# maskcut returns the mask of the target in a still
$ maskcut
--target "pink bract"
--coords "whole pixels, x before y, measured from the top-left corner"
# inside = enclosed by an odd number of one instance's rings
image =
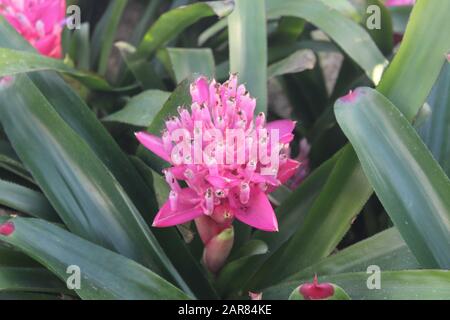
[[[61,37],[64,23],[66,3],[65,0],[0,0],[0,15],[4,16],[9,23],[29,42],[43,55],[55,58],[61,58],[62,54]]]
[[[300,292],[303,296],[305,300],[321,300],[326,299],[330,297],[334,294],[334,288],[332,284],[328,283],[318,283],[318,279],[316,274],[312,283],[306,283],[301,286],[300,286],[299,290]]]
[[[169,198],[154,219],[153,225],[157,227],[166,227],[184,223],[206,215],[219,224],[227,223],[235,218],[255,228],[267,231],[278,231],[278,224],[274,211],[266,195],[292,177],[297,171],[299,163],[295,160],[289,158],[289,144],[292,140],[295,123],[290,120],[282,120],[266,123],[264,112],[254,117],[256,100],[249,95],[244,85],[239,85],[236,75],[232,75],[223,85],[201,76],[191,84],[192,104],[189,111],[184,107],[179,107],[177,117],[172,117],[165,122],[166,127],[161,138],[141,131],[136,134],[137,139],[147,148],[163,159],[170,163],[171,167],[164,170],[165,178],[171,189]],[[173,136],[180,129],[184,131],[189,144],[188,149],[197,145],[201,150],[201,162],[185,161],[187,157],[179,154]],[[267,172],[267,163],[252,156],[251,145],[267,146],[267,152],[278,156],[279,164],[274,170]],[[240,148],[228,148],[217,142],[220,135],[226,140],[231,131],[239,128],[245,135],[245,141],[249,142]],[[220,162],[216,158],[220,148],[226,148],[221,151],[230,156],[231,162]],[[212,137],[205,134],[201,140],[195,142],[196,132],[216,132],[216,136]],[[238,152],[245,158],[239,161]],[[215,141],[211,149],[211,141]]]
[[[390,6],[405,6],[414,5],[416,1],[417,0],[386,0],[385,3],[385,5],[389,7]]]

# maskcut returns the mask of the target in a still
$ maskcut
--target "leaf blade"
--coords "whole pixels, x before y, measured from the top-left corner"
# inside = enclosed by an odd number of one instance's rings
[[[188,299],[187,295],[148,269],[127,258],[95,245],[49,223],[36,219],[14,218],[8,221],[13,223],[15,227],[14,233],[6,237],[0,235],[0,239],[17,247],[44,265],[62,280],[67,281],[71,274],[66,272],[68,267],[72,265],[78,266],[82,276],[80,288],[75,290],[82,299]]]
[[[245,83],[247,89],[257,100],[256,113],[263,112],[267,112],[267,61],[266,13],[264,0],[244,1],[246,0],[236,0],[234,9],[228,18],[228,22],[230,70],[231,73],[238,73],[240,83]]]
[[[450,182],[445,174],[436,162],[413,128],[399,110],[386,98],[375,90],[368,88],[359,88],[353,94],[351,100],[343,99],[338,100],[335,105],[335,113],[339,124],[353,145],[368,178],[383,205],[405,240],[417,258],[424,267],[439,267],[446,268],[450,267],[450,253],[447,249],[450,245],[450,200],[447,196],[450,192]]]

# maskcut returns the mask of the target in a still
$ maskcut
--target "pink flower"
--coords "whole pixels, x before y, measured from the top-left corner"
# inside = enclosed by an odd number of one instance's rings
[[[166,128],[162,134],[162,138],[142,132],[136,134],[137,139],[147,148],[171,164],[170,168],[164,170],[165,178],[171,189],[168,201],[163,205],[154,220],[153,225],[157,227],[167,227],[206,217],[213,222],[200,233],[205,244],[213,237],[228,229],[234,218],[255,228],[267,231],[278,231],[278,224],[274,211],[268,199],[267,194],[288,180],[297,170],[299,163],[289,158],[289,144],[292,140],[295,123],[290,120],[282,120],[266,123],[264,112],[254,117],[256,102],[248,93],[244,85],[238,85],[236,76],[232,74],[227,82],[220,84],[214,80],[210,82],[204,77],[198,78],[191,86],[190,92],[193,100],[190,112],[182,106],[178,110],[179,116],[168,119],[165,124]]]
[[[389,7],[390,6],[407,6],[414,5],[416,1],[417,0],[386,0],[385,2],[385,6]]]
[[[11,25],[26,39],[42,54],[54,58],[61,58],[62,54],[61,38],[65,14],[65,9],[66,5],[65,0],[0,0],[0,15],[4,16]]]

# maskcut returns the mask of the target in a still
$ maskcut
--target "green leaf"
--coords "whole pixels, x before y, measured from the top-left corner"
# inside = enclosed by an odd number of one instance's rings
[[[450,10],[450,1],[441,0],[437,1],[420,1],[414,6],[407,29],[400,48],[389,68],[383,76],[378,89],[385,96],[405,115],[408,120],[412,121],[425,101],[446,60],[446,56],[450,49],[450,33],[441,30],[450,30],[450,21],[447,14]]]
[[[133,261],[80,238],[56,226],[41,220],[35,219],[15,218],[10,220],[15,226],[15,231],[9,236],[0,236],[0,240],[19,248],[28,255],[44,265],[62,280],[66,282],[73,272],[67,272],[68,266],[75,266],[79,267],[81,278],[80,288],[74,290],[82,299],[184,299],[189,298],[184,293],[148,269]]]
[[[140,177],[132,166],[128,158],[122,151],[115,141],[82,99],[74,92],[70,86],[63,81],[56,74],[39,72],[37,73],[32,73],[28,75],[46,98],[51,103],[52,107],[58,114],[89,146],[96,155],[111,172],[119,182],[143,215],[152,210],[152,206],[146,195],[148,190]],[[13,49],[17,49],[34,52],[34,50],[5,20],[0,17],[0,47],[7,47]]]
[[[374,265],[379,266],[381,270],[391,270],[420,269],[420,266],[416,259],[407,246],[399,233],[394,227],[385,231],[379,233],[369,238],[359,242],[339,252],[321,260],[311,265],[287,278],[286,281],[298,281],[311,278],[316,274],[320,276],[351,272],[365,272],[369,266]]]
[[[0,267],[34,267],[32,268],[43,267],[38,263],[29,257],[19,250],[5,243],[0,243]]]
[[[229,261],[221,271],[216,281],[217,286],[223,295],[228,293],[232,289],[236,289],[241,288],[242,284],[236,276],[244,274],[248,274],[251,270],[252,266],[255,267],[255,263],[262,259],[264,255],[268,253],[268,246],[262,240],[250,240],[240,248],[238,250],[235,255],[236,258],[230,257]]]
[[[228,23],[228,19],[224,18],[214,24],[210,27],[206,29],[199,35],[198,40],[198,44],[199,46],[203,46],[206,42],[218,33],[226,28],[227,28]]]
[[[130,200],[122,187],[85,141],[63,120],[34,84],[24,75],[19,75],[0,89],[0,117],[5,131],[19,156],[27,166],[53,206],[69,229],[84,238],[111,249],[152,268],[156,272],[176,280],[180,285],[184,286],[184,282],[178,275],[153,236],[134,205]],[[29,137],[40,137],[33,140]]]
[[[163,3],[163,0],[153,0],[148,3],[144,12],[135,28],[134,28],[130,43],[135,46],[139,44],[153,21],[157,18],[158,10]]]
[[[76,63],[77,68],[84,70],[89,70],[90,64],[90,55],[91,51],[90,40],[90,27],[89,23],[81,23],[80,29],[76,29],[72,34],[71,39],[70,52],[70,56]]]
[[[365,0],[362,6],[362,23],[365,28],[382,52],[387,56],[391,54],[394,46],[394,38],[392,18],[391,17],[388,9],[386,8],[381,0]],[[369,22],[376,22],[370,19],[377,17],[376,13],[378,11],[373,11],[374,7],[379,8],[380,15],[379,28],[369,28]]]
[[[353,59],[365,72],[372,81],[377,84],[387,63],[386,60],[369,35],[363,28],[356,23],[328,5],[321,1],[311,0],[287,0],[281,1],[271,0],[267,0],[267,9],[269,17],[274,18],[285,16],[293,16],[305,19],[323,31],[334,41],[341,47],[343,51]]]
[[[123,13],[128,1],[126,0],[111,0],[105,12],[99,22],[98,22],[92,38],[92,57],[91,55],[92,62],[98,64],[97,67],[99,74],[105,75],[108,65],[110,55],[118,27]]]
[[[322,2],[343,14],[345,16],[351,18],[357,22],[361,22],[362,18],[356,9],[353,2],[350,0],[337,0],[331,1],[325,0],[321,0]],[[270,1],[272,0],[267,0]]]
[[[0,292],[13,292],[18,291],[29,292],[52,293],[67,293],[71,292],[67,288],[64,283],[48,271],[44,269],[34,268],[0,267]]]
[[[264,0],[255,0],[251,1],[241,0],[236,0],[233,12],[228,18],[229,49],[230,65],[230,72],[238,74],[239,82],[245,84],[247,89],[253,97],[257,99],[256,113],[263,112],[267,112],[267,61],[267,41],[266,18],[265,4]]]
[[[354,147],[363,167],[364,171],[381,202],[417,259],[424,267],[433,268],[437,267],[450,268],[450,198],[450,181],[421,140],[409,122],[391,102],[381,94],[371,88],[360,88],[345,98],[338,100],[335,105],[335,114],[340,126]]]
[[[0,204],[24,213],[27,213],[35,217],[51,221],[60,221],[57,214],[43,194],[25,187],[6,181],[0,180]]]
[[[359,300],[438,300],[447,299],[450,295],[450,272],[443,270],[408,270],[404,271],[391,271],[381,272],[381,289],[369,289],[367,285],[368,279],[371,274],[364,273],[350,273],[320,277],[318,282],[328,282],[336,284],[343,288],[352,299]],[[299,282],[295,281],[281,284],[264,290],[263,295],[264,299],[286,299],[292,291],[298,286]]]
[[[276,43],[285,44],[290,44],[295,43],[296,40],[302,35],[305,30],[306,22],[304,19],[293,17],[282,17],[279,22],[276,31],[269,37],[273,38]]]
[[[39,54],[5,48],[0,48],[0,77],[14,75],[22,73],[50,70],[67,74],[72,76],[90,88],[98,90],[113,90],[113,88],[102,78],[96,75],[82,71],[77,70],[65,64],[62,60],[49,58]]]
[[[358,22],[362,19],[361,15],[357,11],[353,5],[347,0],[336,0],[330,1],[326,0],[322,0],[326,5],[331,7],[341,12],[344,16],[349,17]],[[227,27],[228,23],[228,19],[221,19],[210,27],[204,30],[200,35],[198,39],[198,45],[201,46],[203,45],[217,34]],[[266,15],[268,20],[280,18],[277,16],[276,9],[282,2],[278,0],[266,0]],[[280,24],[283,24],[288,21],[293,22],[292,18],[288,14],[285,18],[281,19]],[[291,25],[295,27],[294,34],[298,36],[301,30],[298,26],[298,22]]]
[[[307,50],[299,50],[290,55],[286,58],[273,64],[268,67],[268,77],[271,78],[282,75],[286,74],[302,72],[302,71],[307,70],[313,69],[316,63],[316,57],[314,53],[310,50],[306,49]]]
[[[167,200],[169,195],[170,189],[167,183],[164,178],[149,167],[141,160],[136,156],[131,157],[134,164],[143,178],[144,178],[147,184],[151,186],[151,189],[154,193],[155,198],[158,209],[162,207]]]
[[[362,169],[358,164],[358,160],[353,157],[354,152],[350,146],[342,150],[334,167],[320,193],[313,203],[301,225],[284,248],[275,254],[259,271],[252,282],[254,286],[262,287],[272,284],[281,279],[285,278],[299,270],[329,255],[336,247],[350,228],[351,224],[364,205],[372,191]]]
[[[5,141],[0,141],[0,167],[15,174],[31,183],[35,183],[28,171],[25,168],[10,145]]]
[[[229,14],[233,8],[233,1],[210,1],[208,2],[201,2],[181,7],[175,8],[161,15],[158,19],[147,32],[144,37],[138,48],[138,55],[147,59],[158,49],[163,46],[191,25],[203,18],[216,15],[219,17],[223,17]]]
[[[154,118],[160,110],[171,94],[167,92],[158,90],[147,90],[131,98],[127,103],[124,108],[102,119],[105,121],[111,121],[123,123],[141,127],[148,127]]]
[[[133,202],[144,216],[156,209],[148,197],[149,191],[144,182],[130,162],[127,156],[122,152],[117,144],[79,96],[63,81],[56,75],[49,73],[33,73],[28,75],[50,103],[52,107],[74,132],[82,138],[99,159],[108,169],[121,185]],[[0,16],[0,46],[29,51],[35,50]],[[138,237],[153,238],[146,226],[139,222],[140,228],[144,228],[144,232],[136,230]],[[73,210],[74,219],[84,211]],[[123,219],[128,220],[127,211],[122,211]],[[101,231],[105,229],[102,223],[96,227]],[[138,243],[148,243],[143,238]],[[185,286],[183,281],[179,279],[181,287]],[[152,250],[148,250],[147,254],[151,254]],[[165,260],[164,254],[159,255]],[[155,258],[159,260],[160,256]]]
[[[411,12],[413,7],[411,6],[389,6],[388,9],[392,18],[393,28],[395,32],[400,34],[404,34],[405,31],[408,23]]]
[[[214,57],[211,49],[207,48],[198,49],[180,48],[167,48],[166,50],[169,58],[171,70],[175,76],[175,80],[177,84],[189,77],[195,74],[203,75],[211,79],[215,74],[215,66]]]
[[[285,200],[287,200],[292,193],[291,189],[285,185],[280,185],[276,190],[272,191],[269,195],[269,199],[273,205],[277,206],[277,207],[281,205]]]
[[[433,65],[437,63],[435,59],[434,60],[426,59],[428,50],[433,51],[434,45],[424,46],[420,43],[427,43],[430,37],[428,32],[436,32],[440,34],[440,26],[447,24],[446,16],[441,14],[441,6],[436,2],[422,1],[419,6],[415,6],[417,10],[414,19],[420,19],[420,24],[411,24],[410,28],[417,29],[410,34],[416,33],[417,37],[413,40],[411,35],[411,44],[403,42],[400,48],[399,53],[394,59],[394,63],[399,69],[406,70],[414,75],[421,74],[426,71],[419,71],[423,68],[427,68],[428,64],[433,69]],[[402,79],[400,82],[400,77],[403,78],[403,74],[399,74],[395,72],[388,72],[389,76],[385,76],[382,80],[382,93],[387,90],[388,94],[393,94],[393,97],[399,95],[398,103],[402,105],[401,109],[405,110],[411,105],[411,101],[408,101],[411,95],[415,95],[414,105],[416,105],[418,110],[425,100],[428,93],[424,88],[431,88],[436,79],[437,74],[433,77],[428,77],[428,73],[424,78],[421,78],[421,89],[416,92],[414,82],[414,76],[409,75],[407,79]],[[359,190],[355,190],[354,197],[358,198],[365,197],[367,201],[370,195],[365,194],[368,186],[365,186]],[[432,10],[438,11],[437,15],[429,14],[424,16],[421,12],[424,6],[433,6]],[[353,159],[349,159],[353,164],[355,171],[360,165],[357,161],[357,157],[354,152],[352,156]],[[389,83],[398,83],[398,87],[396,92],[389,92]],[[420,25],[435,26],[435,31],[432,31],[427,28],[422,30],[417,30]],[[411,51],[409,50],[414,43],[417,44],[416,50]],[[400,97],[405,97],[404,101]],[[390,99],[390,95],[386,96]],[[430,8],[425,9],[430,11]]]
[[[423,140],[431,151],[434,157],[441,165],[449,177],[450,175],[450,64],[446,63],[443,68],[440,75],[428,99],[428,102],[431,107],[431,115],[420,128],[419,132]]]
[[[214,16],[223,17],[227,15],[232,11],[234,4],[232,1],[211,1],[207,2],[202,2],[175,8],[164,13],[158,19],[145,34],[143,39],[138,46],[136,50],[129,45],[125,47],[122,44],[122,54],[129,69],[144,89],[157,88],[162,89],[161,85],[154,81],[155,74],[149,61],[156,51],[175,38],[187,28],[198,21],[203,18]]]
[[[145,59],[137,57],[136,52],[136,48],[130,44],[126,42],[121,41],[114,44],[119,51],[127,67],[131,72],[136,79],[138,83],[144,90],[153,89],[165,89],[165,85],[159,77],[154,69],[153,64]],[[125,79],[127,78],[127,74],[125,72]]]
[[[13,301],[22,300],[40,300],[38,301],[47,300],[73,300],[73,297],[69,298],[63,295],[47,294],[41,293],[19,292],[0,292],[0,300],[15,300]]]

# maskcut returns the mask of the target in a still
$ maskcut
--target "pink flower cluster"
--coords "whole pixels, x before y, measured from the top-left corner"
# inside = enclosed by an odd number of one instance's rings
[[[261,113],[254,117],[256,102],[248,93],[244,85],[239,85],[236,75],[232,75],[223,85],[200,76],[191,86],[190,91],[192,98],[191,112],[181,106],[178,111],[179,115],[166,120],[166,129],[162,134],[162,138],[142,132],[136,134],[137,138],[144,146],[173,165],[163,172],[171,190],[168,200],[154,219],[154,226],[166,227],[184,223],[205,216],[220,224],[220,230],[226,229],[235,218],[255,228],[267,231],[278,231],[278,226],[276,216],[267,196],[268,193],[291,178],[296,172],[300,163],[289,158],[289,144],[292,140],[295,123],[290,120],[282,120],[266,123],[265,115]],[[174,133],[182,129],[188,134],[188,143],[195,144],[192,138],[200,128],[204,132],[217,132],[215,138],[204,134],[201,141],[196,143],[203,152],[203,162],[182,162],[176,161],[180,156],[175,147]],[[262,159],[252,156],[254,146],[267,147],[267,154],[277,154],[279,164],[267,173],[268,165]],[[241,130],[245,133],[244,138],[246,143],[238,144],[237,148],[217,142],[217,136],[221,136],[226,140],[232,130]],[[217,161],[218,150],[224,148],[221,153],[225,153],[231,162]],[[237,161],[239,154],[243,154],[243,161]]]
[[[54,58],[61,58],[62,53],[61,38],[65,16],[65,9],[66,5],[65,0],[0,0],[0,15],[4,16],[11,25],[26,39],[42,54]]]

